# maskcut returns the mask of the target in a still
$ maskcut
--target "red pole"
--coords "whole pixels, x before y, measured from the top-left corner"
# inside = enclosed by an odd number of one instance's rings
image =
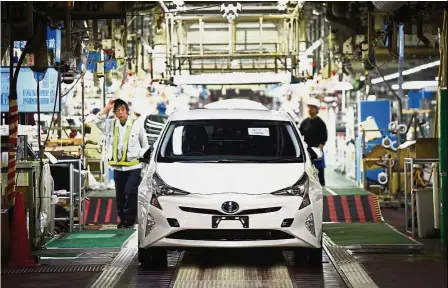
[[[16,163],[17,145],[18,123],[18,114],[17,91],[17,81],[20,69],[23,62],[31,44],[31,41],[27,41],[25,48],[23,50],[14,72],[14,65],[13,61],[14,49],[13,24],[12,17],[12,9],[11,5],[9,10],[10,26],[10,64],[10,82],[9,105],[8,121],[9,125],[8,150],[8,164],[7,187],[5,195],[10,200],[14,198],[15,193]]]

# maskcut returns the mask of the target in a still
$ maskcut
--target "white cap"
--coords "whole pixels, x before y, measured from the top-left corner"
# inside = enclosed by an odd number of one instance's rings
[[[310,98],[307,104],[309,106],[314,106],[318,108],[319,110],[321,106],[320,103],[320,101],[319,100],[314,98]]]

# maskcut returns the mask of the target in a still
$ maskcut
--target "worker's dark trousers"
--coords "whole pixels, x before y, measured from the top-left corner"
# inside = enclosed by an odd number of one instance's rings
[[[318,171],[318,175],[319,181],[322,187],[326,186],[325,185],[325,176],[324,172],[325,168],[316,168]]]
[[[120,219],[121,223],[125,223],[130,225],[134,225],[137,219],[137,210],[138,188],[140,184],[141,180],[141,169],[136,169],[127,171],[114,170],[114,176],[116,192],[117,212]]]

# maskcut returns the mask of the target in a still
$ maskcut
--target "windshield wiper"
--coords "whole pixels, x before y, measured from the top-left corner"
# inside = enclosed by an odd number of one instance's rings
[[[266,161],[266,163],[299,163],[303,162],[303,161],[302,157],[297,157],[293,158],[280,158]]]

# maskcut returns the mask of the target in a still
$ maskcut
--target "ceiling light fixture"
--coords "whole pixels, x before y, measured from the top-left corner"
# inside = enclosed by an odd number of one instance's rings
[[[277,9],[280,11],[285,11],[287,7],[287,2],[289,1],[280,0],[279,2],[278,0]]]
[[[221,10],[219,11],[224,12],[222,17],[226,17],[229,20],[233,20],[239,16],[238,12],[242,10],[242,5],[238,2],[237,2],[235,7],[233,4],[228,4],[227,6],[224,4],[221,5]]]
[[[425,64],[406,70],[402,73],[404,76],[413,74],[430,68],[435,67],[440,65],[440,59],[436,61]],[[371,83],[374,85],[382,82],[387,81],[398,78],[399,77],[399,73],[394,73],[384,77],[384,79],[381,77],[373,79],[372,79]]]
[[[438,82],[436,81],[409,81],[403,83],[402,88],[405,90],[418,90],[427,88],[436,87],[438,86]],[[393,86],[392,84],[392,89],[397,90],[399,89],[399,85],[398,84],[394,84]]]
[[[186,7],[184,1],[173,1],[173,3],[176,7],[176,11],[186,11]]]

